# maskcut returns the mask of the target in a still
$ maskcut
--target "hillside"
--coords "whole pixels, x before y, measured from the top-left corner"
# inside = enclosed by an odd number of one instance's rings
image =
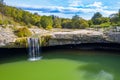
[[[109,30],[117,26],[119,26],[120,21],[118,13],[112,15],[112,17],[104,17],[98,12],[94,14],[91,20],[86,20],[81,17],[77,15],[73,16],[72,19],[65,18],[61,18],[57,16],[52,15],[50,16],[43,16],[39,15],[36,13],[33,14],[29,12],[22,10],[22,9],[9,6],[2,4],[0,4],[0,46],[8,45],[13,47],[21,47],[19,46],[25,47],[26,45],[26,39],[29,37],[38,35],[38,37],[43,37],[39,39],[43,39],[41,41],[43,46],[56,45],[73,44],[84,43],[107,42],[115,42],[120,43],[120,31],[116,32],[112,30],[109,33]]]
[[[82,18],[82,16],[75,15],[71,18],[73,19],[65,18],[61,18],[57,16],[53,15],[47,16],[42,16],[37,13],[35,13],[33,14],[27,11],[24,11],[24,9],[5,5],[4,4],[0,4],[0,24],[6,24],[4,25],[12,24],[16,25],[16,23],[19,23],[19,25],[26,26],[29,28],[33,27],[31,26],[36,26],[40,28],[48,29],[57,28],[62,28],[77,29],[94,28],[98,27],[103,28],[107,28],[111,26],[119,26],[120,24],[120,10],[117,11],[119,12],[114,14],[108,15],[110,17],[105,17],[99,12],[94,13],[93,17],[89,20],[86,20]]]

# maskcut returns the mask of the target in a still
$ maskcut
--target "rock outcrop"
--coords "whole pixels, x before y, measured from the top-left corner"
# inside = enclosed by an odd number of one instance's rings
[[[9,28],[4,28],[0,27],[0,47],[6,46],[7,44],[14,43],[17,37],[17,36],[14,35],[13,31]]]
[[[79,29],[74,30],[70,29],[55,29],[51,30],[37,29],[31,29],[29,30],[33,33],[32,34],[36,36],[37,34],[37,38],[39,35],[39,37],[43,37],[41,38],[42,39],[41,41],[44,41],[41,43],[45,46],[63,45],[69,44],[73,44],[88,43],[107,43],[111,42],[120,43],[120,32],[108,31],[105,33],[102,31],[98,31],[86,29],[81,30],[83,29],[77,30]],[[20,46],[21,44],[23,48],[24,46],[25,48],[25,46],[27,42],[28,41],[24,41],[27,40],[24,36],[23,40],[22,38],[18,38],[17,35],[16,37],[12,30],[8,28],[4,29],[5,28],[0,28],[0,47],[7,46],[5,47],[10,47],[7,45],[10,45],[10,43],[13,43],[13,45],[16,45],[11,47],[15,47],[19,48]],[[42,38],[43,38],[45,38],[43,39]]]
[[[72,44],[88,43],[100,43],[107,42],[105,38],[103,33],[99,31],[87,30],[74,30],[76,31],[64,32],[54,32],[51,37],[50,41],[49,39],[49,44],[50,46],[57,45]]]
[[[120,43],[120,31],[113,30],[110,30],[104,34],[109,38],[106,38],[110,40],[110,42],[119,43]]]

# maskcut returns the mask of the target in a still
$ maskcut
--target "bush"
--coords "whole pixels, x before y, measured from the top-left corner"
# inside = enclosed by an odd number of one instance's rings
[[[119,23],[118,21],[117,26],[120,26],[120,22]]]
[[[32,28],[32,25],[30,24],[27,25],[28,28]]]
[[[89,26],[89,24],[85,22],[83,23],[81,23],[80,28],[82,29],[90,27]]]
[[[0,25],[2,25],[3,24],[1,19],[0,21]]]
[[[48,46],[49,45],[49,41],[51,37],[50,35],[43,35],[45,36],[41,36],[40,41],[40,45],[43,46]]]
[[[47,26],[46,29],[50,30],[51,28],[52,30],[52,26]]]
[[[16,39],[15,43],[15,47],[22,48],[28,47],[27,46],[27,38],[20,38]]]
[[[32,34],[29,30],[29,29],[25,27],[23,28],[19,28],[19,29],[15,31],[15,34],[19,37],[28,37],[32,35]]]
[[[110,23],[102,23],[100,26],[103,28],[107,28],[110,27]]]

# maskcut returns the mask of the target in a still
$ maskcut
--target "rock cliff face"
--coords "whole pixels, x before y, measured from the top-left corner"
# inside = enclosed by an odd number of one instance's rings
[[[107,42],[105,38],[103,33],[101,32],[90,30],[74,30],[76,31],[64,32],[54,32],[52,35],[50,40],[49,41],[49,45],[52,46],[57,45],[72,44],[88,43],[98,43]]]
[[[6,46],[7,44],[14,43],[17,37],[16,37],[10,28],[4,28],[0,27],[0,47]]]
[[[113,31],[111,30],[106,33],[104,34],[107,35],[108,38],[111,42],[120,43],[120,31]]]
[[[40,36],[45,37],[47,36],[48,37],[43,39],[43,43],[41,43],[45,46],[63,45],[68,44],[73,44],[88,43],[104,43],[113,42],[120,43],[120,32],[118,32],[108,31],[107,33],[103,33],[103,31],[87,30],[79,30],[63,29],[56,29],[50,30],[34,29],[30,29],[30,30],[34,36],[35,35],[37,34],[37,36],[42,37]],[[28,41],[24,41],[28,39],[24,38],[22,39],[15,36],[11,29],[7,28],[9,29],[0,28],[0,47],[7,46],[5,47],[10,47],[7,45],[10,45],[10,43],[14,43],[12,44],[16,45],[11,47],[15,47],[19,48],[20,46],[21,44],[23,48],[24,46],[25,48],[25,46],[27,42]],[[48,40],[45,40],[46,39]],[[24,43],[21,43],[22,42]]]

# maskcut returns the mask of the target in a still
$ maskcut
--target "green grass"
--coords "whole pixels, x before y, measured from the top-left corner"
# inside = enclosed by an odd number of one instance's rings
[[[31,62],[26,60],[26,58],[22,57],[15,58],[15,57],[0,61],[0,80],[120,80],[120,60],[120,56],[111,54],[105,54],[109,52],[88,51],[53,51],[49,52],[46,52],[42,53],[43,59],[39,61]]]

